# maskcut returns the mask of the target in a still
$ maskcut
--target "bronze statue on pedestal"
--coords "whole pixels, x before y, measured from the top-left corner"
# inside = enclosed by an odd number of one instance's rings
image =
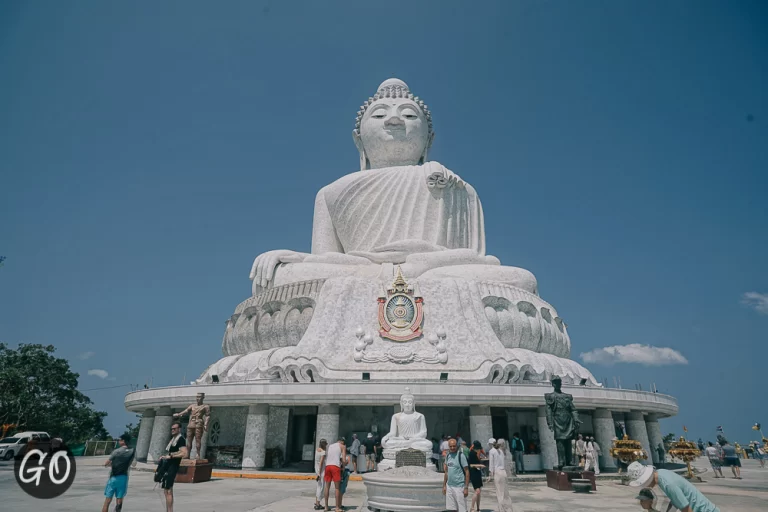
[[[192,440],[194,440],[196,449],[196,459],[201,459],[201,451],[202,437],[208,429],[208,425],[210,414],[210,406],[203,404],[205,393],[198,393],[196,396],[196,404],[191,404],[183,411],[172,416],[176,419],[184,416],[189,413],[190,417],[187,429],[187,437],[186,441],[191,453]]]
[[[545,394],[547,423],[550,430],[553,431],[558,453],[558,465],[555,469],[561,470],[565,466],[571,465],[572,447],[571,441],[576,437],[581,422],[573,403],[572,395],[561,392],[562,381],[560,377],[554,376],[551,380],[555,392]]]

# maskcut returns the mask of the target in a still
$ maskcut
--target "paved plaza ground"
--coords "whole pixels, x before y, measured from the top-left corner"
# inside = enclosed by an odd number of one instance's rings
[[[193,485],[176,484],[176,512],[285,512],[312,511],[315,482],[303,480],[263,480],[219,478],[207,483]],[[78,471],[74,485],[61,497],[51,500],[36,500],[26,495],[15,483],[12,463],[0,461],[0,511],[99,511],[103,502],[103,489],[109,471],[101,466],[105,458],[78,459]],[[635,490],[615,482],[600,482],[597,494],[583,495],[551,490],[542,482],[514,482],[509,485],[517,512],[641,511],[635,499]],[[745,459],[742,472],[743,480],[711,478],[711,471],[703,475],[706,482],[697,485],[722,511],[747,512],[768,510],[768,468],[762,470],[755,461]],[[123,511],[164,512],[162,492],[154,487],[151,473],[133,472],[130,478],[129,492]],[[358,512],[364,497],[364,483],[351,481],[345,499],[345,509],[350,512]],[[482,500],[482,512],[497,511],[493,485],[484,488]]]

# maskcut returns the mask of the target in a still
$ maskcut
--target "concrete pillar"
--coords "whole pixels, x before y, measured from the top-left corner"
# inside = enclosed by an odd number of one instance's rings
[[[651,449],[651,454],[654,464],[664,463],[665,461],[659,459],[658,446],[663,443],[663,437],[657,415],[655,414],[648,414],[646,417],[646,428]]]
[[[318,407],[315,447],[319,445],[320,439],[326,439],[329,445],[335,443],[339,437],[339,408],[338,404],[327,404]]]
[[[136,444],[136,457],[139,462],[146,462],[150,444],[155,417],[155,409],[146,409],[142,415],[140,423],[140,427],[138,437]]]
[[[163,454],[171,438],[171,434],[170,429],[173,422],[172,412],[170,407],[161,407],[157,411],[153,425],[147,458],[147,463],[156,463]]]
[[[557,446],[554,438],[554,434],[548,427],[546,419],[546,406],[539,406],[537,410],[537,420],[538,426],[540,447],[542,460],[542,466],[544,470],[548,470],[557,467],[558,463]]]
[[[269,415],[270,407],[266,404],[257,404],[255,405],[250,405],[246,421],[246,427],[244,439],[242,465],[243,469],[263,469],[265,465],[265,455],[267,444],[267,438]]]
[[[483,448],[487,446],[488,439],[493,438],[493,433],[491,412],[489,406],[479,406],[471,405],[469,419],[470,427],[470,440],[465,439],[468,446],[475,440],[479,440]]]
[[[615,436],[614,420],[610,410],[604,409],[596,409],[593,414],[593,425],[595,437],[601,449],[602,453],[600,457],[600,466],[604,469],[616,469],[616,464],[615,459],[611,457],[610,452],[612,445],[612,441]]]
[[[626,421],[628,434],[631,439],[639,441],[648,454],[648,459],[640,461],[643,463],[650,464],[652,463],[650,445],[646,424],[642,412],[632,411],[626,415]]]
[[[281,407],[269,406],[268,425],[266,442],[268,450],[279,446],[285,458],[287,447],[290,408],[286,407]]]

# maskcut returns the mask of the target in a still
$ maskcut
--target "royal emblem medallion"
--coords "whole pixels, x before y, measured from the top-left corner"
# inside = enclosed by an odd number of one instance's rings
[[[379,311],[380,336],[395,341],[403,342],[414,339],[422,335],[423,309],[423,298],[414,292],[414,288],[407,283],[403,277],[400,268],[398,267],[397,275],[391,286],[387,289],[386,294],[378,297]]]

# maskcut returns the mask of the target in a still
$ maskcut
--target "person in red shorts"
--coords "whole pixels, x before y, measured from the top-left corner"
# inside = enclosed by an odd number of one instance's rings
[[[342,436],[337,442],[329,446],[326,453],[325,480],[325,487],[324,491],[325,501],[325,510],[330,511],[328,503],[331,482],[334,482],[335,494],[335,506],[336,512],[342,512],[342,495],[340,487],[342,477],[343,461],[347,460],[345,440]]]

